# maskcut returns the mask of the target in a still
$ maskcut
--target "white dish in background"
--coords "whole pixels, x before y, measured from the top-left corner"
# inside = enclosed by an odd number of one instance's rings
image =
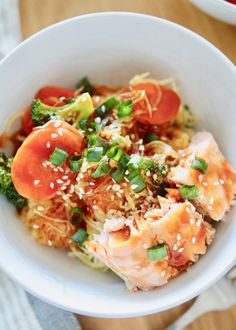
[[[193,4],[194,4],[199,8],[208,14],[226,23],[236,25],[236,5],[235,5],[224,0],[191,0]]]
[[[181,91],[181,96],[202,119],[201,126],[213,133],[225,155],[236,169],[235,133],[236,113],[235,109],[236,99],[235,87],[236,83],[236,70],[233,64],[217,49],[198,35],[176,24],[160,19],[144,15],[128,13],[101,13],[77,17],[60,23],[43,30],[21,44],[6,58],[0,63],[0,121],[2,130],[9,115],[21,110],[30,102],[35,92],[44,84],[57,84],[65,86],[74,86],[82,76],[88,75],[92,81],[116,85],[126,84],[134,74],[150,71],[155,78],[174,76]],[[124,284],[117,276],[111,273],[99,273],[82,264],[77,260],[68,257],[66,253],[42,246],[31,239],[28,231],[16,216],[15,210],[1,196],[0,201],[1,214],[0,225],[0,265],[3,270],[30,292],[48,302],[65,309],[82,314],[104,317],[123,317],[143,315],[161,311],[175,306],[194,297],[218,280],[230,267],[235,259],[236,220],[236,207],[227,216],[227,221],[219,224],[215,240],[204,256],[187,272],[170,281],[165,287],[149,292],[128,293]]]

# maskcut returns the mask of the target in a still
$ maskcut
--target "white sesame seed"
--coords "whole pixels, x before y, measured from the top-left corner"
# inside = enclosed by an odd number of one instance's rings
[[[54,124],[55,129],[56,128],[60,127],[61,123],[58,121],[57,120]]]
[[[220,184],[220,182],[219,181],[215,181],[214,184],[216,186]]]
[[[35,180],[34,181],[34,185],[38,185],[40,182],[41,181],[37,179]]]
[[[139,186],[136,184],[132,184],[131,187],[132,190],[134,190]]]
[[[192,244],[195,244],[196,242],[196,237],[194,235],[192,238]]]
[[[95,102],[98,103],[99,103],[100,99],[100,96],[96,96],[95,98]]]
[[[140,151],[144,151],[145,149],[146,148],[142,145],[140,145],[139,148]]]
[[[110,189],[112,186],[113,185],[108,185],[106,189],[106,191]]]
[[[96,117],[94,121],[98,124],[102,123],[101,122],[101,117]]]
[[[186,207],[186,211],[187,213],[191,213],[191,211],[189,207]]]
[[[55,181],[59,184],[62,184],[64,182],[60,179],[58,179]]]
[[[51,144],[49,140],[46,144],[46,147],[49,149],[51,146]]]
[[[157,178],[157,174],[153,174],[152,178],[153,176],[153,180],[155,180],[156,182]]]
[[[150,170],[149,169],[146,173],[147,176],[150,176],[151,174]]]
[[[180,253],[182,253],[184,250],[183,246],[182,248],[179,248],[178,251]]]
[[[175,243],[173,246],[173,250],[176,251],[177,251],[178,247]]]
[[[52,182],[50,182],[50,188],[53,189],[54,189],[54,183]]]
[[[58,191],[55,193],[60,196],[61,194],[62,196],[62,192]]]
[[[137,143],[141,145],[143,144],[143,139],[139,139]]]
[[[58,136],[58,134],[54,133],[52,133],[51,136],[51,138],[56,139]]]
[[[54,172],[58,172],[58,169],[56,168],[53,169]]]
[[[209,202],[211,205],[214,204],[214,197],[211,197]]]
[[[202,220],[200,219],[196,222],[196,226],[199,227],[201,226],[202,222]]]
[[[101,106],[101,110],[104,114],[106,110],[105,105],[103,105]]]
[[[84,174],[80,172],[78,176],[79,176],[80,179],[83,179],[84,178]]]
[[[50,240],[48,240],[48,245],[51,246],[52,246],[52,241]]]
[[[93,205],[93,209],[97,209],[99,208],[95,205]]]
[[[116,192],[116,195],[120,198],[123,196],[118,192]]]
[[[96,184],[93,182],[89,182],[90,187],[91,186],[94,186]]]
[[[112,190],[117,191],[121,190],[120,189],[120,185],[116,184],[115,183],[112,187]]]
[[[194,218],[190,218],[190,223],[192,226],[195,222],[195,219]]]
[[[45,208],[42,206],[38,206],[37,209],[39,211],[44,211]]]
[[[64,176],[62,176],[63,181],[64,180],[67,180],[68,178],[68,176],[66,175]]]
[[[176,238],[178,242],[179,241],[181,240],[181,236],[180,233],[178,233]]]
[[[35,229],[39,229],[40,226],[37,224],[33,224],[32,228]]]
[[[199,175],[198,178],[200,183],[201,183],[203,179],[203,175]]]
[[[202,185],[207,186],[208,186],[208,183],[207,182],[203,182]]]
[[[61,128],[58,129],[58,134],[61,136],[63,136],[63,129]]]
[[[111,197],[111,201],[114,201],[115,197],[113,194]]]
[[[166,272],[165,271],[164,269],[161,273],[161,277],[164,277]]]
[[[128,169],[125,171],[125,175],[128,175],[129,174],[129,170]]]
[[[224,184],[224,180],[223,179],[219,179],[220,184],[224,185],[222,184]]]

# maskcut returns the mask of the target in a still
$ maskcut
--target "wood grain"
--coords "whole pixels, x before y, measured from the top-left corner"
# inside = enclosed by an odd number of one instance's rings
[[[205,14],[196,8],[187,0],[92,0],[20,0],[21,24],[23,37],[25,38],[45,27],[51,24],[70,17],[87,13],[102,11],[130,11],[144,13],[164,18],[180,24],[196,32],[206,38],[223,52],[236,64],[236,27],[231,26],[218,21]],[[84,330],[124,330],[128,329],[143,330],[160,330],[164,329],[186,310],[192,302],[185,304],[164,312],[150,316],[126,319],[109,319],[93,318],[85,316],[78,316]],[[236,305],[227,311],[210,313],[197,320],[186,329],[190,330],[236,330]]]

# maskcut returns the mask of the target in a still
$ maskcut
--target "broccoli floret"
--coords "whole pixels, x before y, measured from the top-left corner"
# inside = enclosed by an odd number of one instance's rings
[[[150,167],[150,171],[153,184],[158,186],[163,182],[167,175],[169,171],[169,170],[168,166],[164,164],[156,163],[151,169]]]
[[[12,182],[11,175],[11,169],[13,158],[9,158],[9,159],[2,153],[0,153],[0,193],[4,195],[5,195],[9,202],[16,206],[18,208],[23,208],[27,203],[27,199],[19,195],[14,186]]]
[[[39,99],[35,99],[31,105],[31,117],[36,127],[37,126],[43,125],[47,122],[52,119],[57,119],[66,121],[70,122],[76,122],[82,119],[86,119],[93,113],[94,109],[92,99],[88,93],[83,93],[85,94],[80,95],[73,99],[65,105],[57,107],[56,106],[52,106],[45,104]]]

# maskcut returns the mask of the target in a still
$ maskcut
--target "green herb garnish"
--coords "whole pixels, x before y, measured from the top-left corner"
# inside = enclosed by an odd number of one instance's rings
[[[75,226],[79,225],[79,224],[82,220],[83,215],[82,208],[81,208],[77,206],[77,207],[72,208],[70,212],[70,219],[71,223]]]
[[[145,136],[145,141],[148,142],[157,141],[158,139],[158,135],[155,133],[150,133]]]
[[[103,176],[109,173],[111,169],[107,161],[102,161],[93,173],[92,171],[92,174],[91,174],[93,178],[98,178]]]
[[[114,109],[115,106],[119,104],[119,101],[114,97],[112,97],[108,99],[103,103],[97,107],[94,111],[95,113],[101,117],[104,117],[105,115],[106,114],[113,109]]]
[[[79,156],[72,156],[69,160],[69,166],[72,172],[78,172],[82,164],[82,158]]]
[[[102,157],[104,152],[104,148],[102,147],[98,147],[94,146],[96,147],[92,147],[86,150],[85,150],[84,154],[87,159],[88,162],[98,162],[100,161]]]
[[[198,197],[198,189],[196,185],[184,185],[179,188],[181,195],[182,198],[185,199],[194,199]]]
[[[124,118],[130,116],[130,115],[132,112],[133,104],[133,100],[129,99],[130,100],[124,100],[120,103],[118,107],[117,116],[120,118]]]
[[[68,156],[68,153],[65,151],[57,147],[56,147],[52,154],[51,155],[49,161],[53,164],[57,166],[61,166],[64,162]]]
[[[147,255],[149,260],[151,261],[155,261],[162,260],[167,254],[167,248],[165,244],[163,243],[162,243],[147,249]]]
[[[192,168],[196,170],[200,170],[199,171],[205,174],[207,172],[208,168],[208,163],[203,159],[199,157],[196,157],[194,161],[192,162],[191,167]]]
[[[117,182],[119,182],[123,180],[125,175],[125,168],[120,164],[117,169],[112,170],[112,173],[111,174],[113,179]]]
[[[75,234],[71,237],[71,240],[75,243],[76,243],[80,248],[83,244],[87,239],[89,235],[83,228],[79,228]]]

